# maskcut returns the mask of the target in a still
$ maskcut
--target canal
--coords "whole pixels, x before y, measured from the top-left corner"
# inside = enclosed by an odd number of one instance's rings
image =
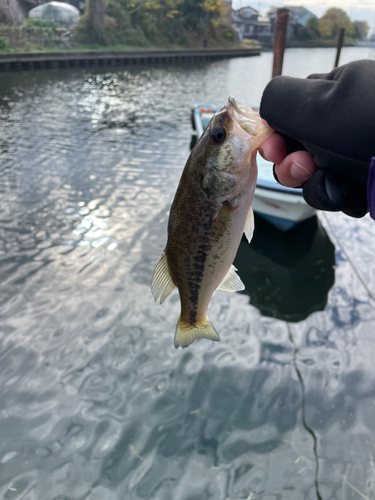
[[[375,225],[368,217],[357,221],[339,214],[322,214],[284,235],[257,218],[253,244],[242,243],[235,263],[247,288],[243,294],[214,293],[208,314],[220,333],[221,343],[197,342],[185,351],[173,348],[174,329],[179,313],[179,298],[175,291],[162,306],[154,304],[149,281],[166,241],[166,227],[171,201],[188,154],[191,137],[190,108],[196,101],[223,105],[229,93],[245,104],[257,104],[271,73],[272,54],[264,53],[258,57],[169,66],[133,68],[74,69],[1,74],[0,85],[0,498],[6,500],[329,500],[375,499],[375,274],[373,266],[375,247]],[[284,74],[304,77],[313,72],[326,72],[333,68],[335,49],[288,49],[284,59]],[[341,62],[373,57],[373,48],[343,48]]]

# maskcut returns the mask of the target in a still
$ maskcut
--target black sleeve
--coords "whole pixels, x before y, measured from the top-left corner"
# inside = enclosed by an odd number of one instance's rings
[[[285,136],[290,145],[293,138],[293,146],[289,147],[289,152],[296,149],[296,142],[311,153],[319,170],[303,187],[306,201],[317,208],[329,210],[342,210],[352,216],[363,216],[367,211],[366,188],[370,158],[375,155],[375,60],[361,60],[340,67],[327,74],[314,74],[305,79],[286,77],[277,77],[268,84],[263,95],[260,108],[260,114],[269,124],[273,128]]]

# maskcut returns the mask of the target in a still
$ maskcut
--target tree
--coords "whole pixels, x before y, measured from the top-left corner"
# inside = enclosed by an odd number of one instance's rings
[[[309,38],[312,40],[319,38],[319,19],[315,16],[310,16],[307,21],[306,23],[306,27]]]
[[[333,22],[329,19],[320,18],[319,21],[318,25],[318,29],[320,36],[324,39],[331,39],[333,36]]]
[[[347,14],[342,9],[338,8],[329,8],[323,16],[319,21],[319,29],[320,35],[324,38],[328,39],[332,38],[336,39],[341,28],[345,28],[345,34],[347,37],[351,37],[354,35],[355,29],[353,24],[350,20]]]
[[[353,23],[355,31],[354,36],[355,39],[360,39],[358,40],[366,39],[369,31],[370,27],[367,21],[354,21]]]
[[[104,19],[106,6],[104,0],[88,0],[88,28],[93,30],[97,35],[100,40],[103,31],[104,25]]]
[[[16,0],[0,0],[0,22],[3,23],[17,24],[21,22],[24,16],[18,1]]]
[[[235,31],[222,16],[223,9],[221,0],[87,0],[85,13],[81,18],[78,33],[78,37],[81,42],[105,45],[114,45],[121,44],[141,46],[167,46],[171,44],[180,46],[201,45],[205,39],[212,40],[213,44],[231,42],[234,37]]]

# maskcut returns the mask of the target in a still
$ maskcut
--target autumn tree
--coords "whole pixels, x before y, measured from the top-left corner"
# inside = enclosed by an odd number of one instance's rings
[[[206,29],[207,25],[212,19],[216,19],[221,17],[223,13],[222,2],[219,0],[203,0],[202,2],[195,0],[184,0],[180,10],[182,14],[185,27],[188,29],[202,31]]]
[[[234,28],[223,18],[223,5],[221,0],[88,0],[85,13],[80,22],[79,35],[84,43],[99,43],[109,45],[124,44],[142,46],[165,46],[169,44],[187,46],[192,43],[203,43],[202,40],[211,39],[214,43],[231,42],[235,36]]]

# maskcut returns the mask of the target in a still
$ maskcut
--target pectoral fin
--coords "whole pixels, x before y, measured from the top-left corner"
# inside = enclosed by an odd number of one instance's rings
[[[227,228],[234,213],[238,208],[237,206],[233,206],[230,201],[224,201],[219,211],[214,220],[212,228],[212,235],[215,239],[219,239],[223,235]]]
[[[163,253],[154,271],[151,286],[151,290],[156,302],[160,298],[160,304],[162,304],[167,297],[168,297],[175,287],[171,276],[169,270],[167,260],[165,253]]]
[[[249,243],[251,242],[253,235],[255,225],[253,209],[251,205],[246,219],[244,230],[244,233]]]
[[[227,274],[222,282],[219,286],[218,289],[230,292],[234,292],[244,290],[245,286],[244,285],[239,277],[236,272],[237,269],[232,265],[231,266]]]

